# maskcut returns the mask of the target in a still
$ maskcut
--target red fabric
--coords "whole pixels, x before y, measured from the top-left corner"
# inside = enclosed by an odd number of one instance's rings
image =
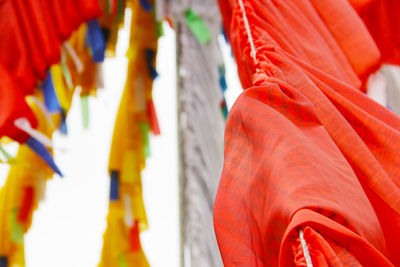
[[[219,0],[227,33],[232,45],[242,83],[246,89],[237,100],[229,114],[226,127],[224,167],[214,207],[214,222],[217,238],[225,266],[305,266],[299,246],[299,228],[305,229],[304,237],[310,247],[314,266],[350,265],[377,266],[400,266],[400,256],[397,252],[400,235],[400,156],[400,119],[390,111],[376,103],[358,90],[361,84],[357,77],[365,77],[380,64],[379,52],[356,13],[346,1],[280,0],[244,0],[246,11],[256,50],[257,65],[252,61],[251,50],[240,7],[236,0]],[[359,51],[365,51],[364,59]]]
[[[76,29],[85,21],[80,9],[79,4],[77,1],[71,0],[67,1],[61,1],[64,2],[64,7],[65,7],[64,11],[67,17],[72,29],[74,30]]]
[[[130,247],[131,251],[138,251],[141,249],[141,245],[140,241],[139,232],[138,222],[136,220],[134,224],[131,228],[130,231]]]
[[[51,7],[53,12],[53,20],[54,20],[58,30],[59,36],[62,42],[68,39],[68,38],[74,30],[76,30],[81,23],[101,16],[101,9],[98,0],[74,0],[64,1],[54,0],[50,0]]]
[[[354,70],[364,83],[366,81],[370,73],[376,71],[380,66],[379,62],[380,58],[380,52],[377,48],[367,29],[346,0],[326,0],[322,1],[316,0],[311,0],[312,4],[326,26],[332,34]],[[345,19],[337,19],[339,18],[347,18]]]
[[[262,35],[263,39],[255,42],[259,49],[281,49],[309,63],[315,67],[357,88],[361,86],[370,70],[376,69],[380,63],[380,53],[360,18],[346,0],[328,0],[324,1],[312,0],[306,0],[286,1],[282,0],[268,1],[251,1],[252,10],[249,14],[249,19],[253,19],[253,35]],[[232,11],[232,1],[223,1],[219,1],[224,18],[225,29],[233,46],[249,49],[246,31],[231,31],[230,29],[237,29],[241,16],[241,12],[239,8]],[[246,65],[238,65],[242,84],[246,87],[251,86],[251,80],[252,70]],[[234,48],[235,58],[247,57],[246,61],[250,62],[250,51],[242,51]],[[236,35],[241,35],[242,44],[234,43],[239,41]],[[245,1],[245,6],[250,2]],[[360,81],[360,77],[364,79]]]
[[[5,0],[1,0],[0,5],[0,65],[7,69],[10,74],[17,84],[23,94],[32,94],[36,83],[36,78],[33,72],[33,68],[30,59],[29,51],[26,46],[26,41],[23,28],[19,20],[18,14],[13,4],[13,1]]]
[[[24,99],[24,97],[5,68],[0,64],[0,105],[1,109],[0,116],[0,137],[7,136],[23,144],[29,137],[29,135],[14,126],[14,121],[19,118],[24,117],[28,119],[32,126],[32,127],[37,128],[37,121],[33,113],[28,106]]]
[[[47,63],[47,67],[52,65],[58,62],[60,58],[60,46],[61,46],[56,27],[54,23],[51,10],[47,0],[26,0],[26,7],[30,13],[31,17],[30,23],[35,27],[36,31],[36,35],[37,41],[41,49],[41,54],[31,54],[32,57],[44,57]]]
[[[303,209],[298,211],[292,219],[288,229],[285,234],[285,242],[281,245],[280,265],[285,266],[292,265],[292,254],[296,255],[295,262],[300,266],[304,266],[304,258],[303,249],[300,243],[300,238],[290,240],[289,235],[291,235],[299,225],[308,224],[309,226],[304,228],[304,239],[306,242],[311,256],[312,262],[314,266],[393,266],[384,256],[362,238],[351,231],[346,227],[339,225],[328,218],[318,213],[313,212],[307,209]],[[294,236],[299,236],[296,232]],[[318,228],[318,232],[314,230]]]
[[[18,213],[18,217],[17,218],[20,223],[26,223],[30,215],[33,208],[34,194],[34,188],[31,186],[27,186],[23,188],[21,203]]]
[[[51,0],[0,0],[0,87],[1,91],[0,108],[0,137],[6,135],[21,143],[28,138],[27,134],[17,129],[14,125],[15,118],[27,117],[32,126],[36,127],[37,121],[25,102],[24,96],[33,94],[37,84],[45,78],[48,68],[59,61],[60,57],[61,42],[65,41],[69,37],[73,30],[77,29],[81,23],[101,15],[101,11],[98,0],[71,0],[67,1]]]
[[[116,16],[117,12],[118,2],[118,0],[112,0],[111,3],[111,7],[112,5],[111,10],[111,14],[112,16]]]
[[[60,58],[60,54],[61,42],[65,41],[71,35],[72,31],[78,28],[80,24],[101,14],[99,5],[97,0],[84,1],[78,0],[71,1],[45,0],[2,0],[0,3],[0,29],[2,33],[0,36],[0,63],[7,68],[25,95],[32,94],[37,83],[45,77],[47,68],[58,62]]]
[[[66,41],[74,29],[74,25],[69,21],[65,8],[65,3],[66,1],[53,0],[49,0],[49,3],[51,7],[52,12],[53,20],[57,28],[57,30],[59,37],[61,41],[62,42]]]
[[[149,115],[150,125],[151,130],[154,135],[160,135],[160,129],[156,112],[153,101],[151,100],[147,102],[147,110]]]
[[[382,53],[382,63],[400,64],[400,15],[400,1],[396,0],[350,0],[350,2],[358,12],[368,28],[375,41]]]
[[[86,21],[96,18],[100,17],[102,15],[102,11],[100,5],[99,0],[73,0],[77,2],[81,10],[81,12]]]
[[[14,0],[11,1],[14,5],[20,24],[22,27],[25,39],[25,46],[29,53],[29,58],[32,63],[32,66],[35,74],[38,79],[44,79],[47,68],[46,62],[42,54],[41,47],[40,47],[36,37],[37,33],[33,23],[32,24],[32,19],[29,11],[26,7],[26,0]]]

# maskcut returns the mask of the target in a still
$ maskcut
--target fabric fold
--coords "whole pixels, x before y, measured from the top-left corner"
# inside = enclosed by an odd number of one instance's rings
[[[279,0],[243,1],[250,29],[246,30],[238,1],[219,0],[228,36],[235,55],[242,84],[246,89],[237,100],[228,117],[225,133],[225,152],[224,167],[214,209],[214,225],[225,266],[305,266],[298,248],[298,227],[302,227],[306,239],[311,237],[310,248],[315,266],[346,265],[350,261],[356,265],[391,266],[400,264],[396,243],[399,238],[400,212],[400,159],[396,153],[400,147],[400,118],[362,93],[364,81],[385,59],[380,57],[377,47],[357,13],[344,1]],[[252,32],[257,59],[252,59],[248,31]]]

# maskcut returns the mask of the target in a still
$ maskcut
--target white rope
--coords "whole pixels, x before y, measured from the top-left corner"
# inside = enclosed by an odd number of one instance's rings
[[[243,0],[238,0],[241,8],[242,13],[245,26],[249,40],[251,48],[251,55],[257,67],[258,62],[256,58],[256,51],[252,35],[247,17],[245,8],[244,7]],[[257,72],[258,72],[258,68],[257,68]]]
[[[307,245],[306,241],[305,241],[302,229],[300,229],[299,232],[300,239],[303,251],[304,256],[306,260],[307,267],[313,267],[312,261],[311,258]]]
[[[14,121],[14,125],[21,130],[25,132],[31,136],[39,141],[47,147],[52,148],[52,142],[47,136],[35,129],[33,129],[30,123],[27,118],[23,117],[22,117],[20,118],[19,118]]]
[[[71,57],[73,61],[78,73],[80,73],[82,72],[84,67],[82,62],[79,58],[79,57],[76,52],[67,41],[63,43],[63,46],[64,48]]]
[[[52,128],[56,128],[51,118],[51,115],[48,110],[42,102],[35,96],[28,96],[28,99],[31,99],[40,109],[45,116],[47,121]]]
[[[123,197],[125,213],[125,218],[124,216],[125,223],[128,227],[132,228],[134,224],[133,211],[132,213],[131,202],[131,198],[128,194],[124,194]]]

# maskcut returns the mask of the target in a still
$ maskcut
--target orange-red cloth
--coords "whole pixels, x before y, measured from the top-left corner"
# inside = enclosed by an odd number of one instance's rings
[[[32,94],[36,83],[36,79],[31,62],[29,51],[26,47],[26,41],[23,28],[19,20],[18,13],[14,5],[13,1],[5,0],[0,1],[0,64],[6,68],[18,85],[21,91],[25,94]]]
[[[47,0],[50,5],[53,12],[53,19],[57,27],[60,39],[64,41],[71,35],[72,31],[76,30],[80,24],[84,22],[101,16],[102,12],[101,11],[100,4],[98,0],[71,0],[67,1],[51,0]]]
[[[36,128],[38,123],[33,113],[26,103],[22,94],[12,78],[5,68],[0,64],[0,105],[1,109],[0,116],[0,137],[7,136],[21,143],[25,142],[29,137],[29,135],[23,131],[19,129],[14,125],[14,121],[19,118],[27,118],[29,121],[32,127]]]
[[[60,60],[60,53],[61,45],[80,24],[102,14],[98,0],[72,0],[66,1],[44,0],[0,0],[0,87],[1,91],[0,108],[1,113],[0,130],[0,138],[7,135],[19,142],[23,142],[29,137],[14,126],[14,119],[25,117],[29,119],[34,128],[37,124],[36,120],[25,102],[25,96],[34,94],[35,87],[46,78],[48,68]]]
[[[380,66],[380,52],[362,21],[347,0],[295,0],[285,1],[281,0],[265,1],[251,1],[252,9],[257,10],[248,14],[249,18],[252,22],[253,35],[256,37],[260,35],[262,38],[254,38],[258,50],[273,49],[281,49],[344,82],[355,87],[360,88],[370,72]],[[220,9],[223,14],[225,30],[234,48],[241,47],[248,50],[234,49],[235,58],[240,59],[246,56],[246,60],[250,60],[250,46],[245,45],[248,41],[246,30],[240,31],[236,28],[241,21],[241,13],[240,8],[232,9],[232,3],[238,0],[220,0]],[[244,88],[251,86],[250,77],[254,70],[243,64],[238,64],[239,75]],[[249,5],[249,1],[245,1],[245,5]],[[238,43],[240,39],[242,43]]]
[[[44,79],[47,68],[46,59],[42,56],[42,49],[37,41],[37,37],[36,30],[29,11],[26,6],[26,0],[15,0],[11,1],[14,5],[22,30],[24,34],[25,40],[25,47],[27,50],[29,58],[32,64],[35,75],[40,80]],[[18,61],[18,56],[14,56],[13,60]],[[9,50],[8,53],[12,54]]]
[[[43,56],[45,59],[47,64],[50,65],[57,63],[60,58],[60,45],[61,47],[60,39],[58,35],[56,26],[53,20],[53,11],[50,6],[48,0],[26,0],[25,8],[29,11],[31,18],[30,24],[34,25],[37,42],[41,48],[41,52],[38,56]]]
[[[299,239],[299,229],[303,229],[314,266],[400,266],[400,256],[397,243],[400,238],[400,132],[400,118],[359,91],[362,79],[380,64],[380,53],[361,20],[347,1],[289,0],[243,0],[256,50],[257,65],[252,59],[250,43],[243,20],[243,15],[237,0],[219,0],[225,26],[235,54],[242,83],[246,89],[237,100],[228,116],[225,135],[225,152],[224,167],[214,207],[214,222],[217,238],[225,266],[307,266]]]
[[[77,29],[80,24],[101,15],[101,9],[98,0],[71,0],[67,1],[49,0],[0,0],[0,62],[9,72],[24,95],[32,94],[36,85],[46,77],[46,72],[50,66],[56,63],[60,60],[60,55],[61,43],[68,39],[73,31]]]
[[[400,64],[400,15],[400,1],[396,0],[349,0],[350,2],[360,15],[382,53],[382,63]]]

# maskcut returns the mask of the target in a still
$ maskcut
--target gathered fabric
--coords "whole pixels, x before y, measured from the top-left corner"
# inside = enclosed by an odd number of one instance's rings
[[[400,30],[398,26],[400,23],[400,18],[398,15],[400,11],[400,2],[396,0],[348,0],[352,5],[364,22],[371,35],[374,39],[381,52],[382,56],[381,58],[382,62],[394,64],[400,64]]]
[[[225,266],[307,266],[299,237],[299,230],[304,231],[304,237],[314,266],[391,266],[400,264],[400,256],[396,251],[400,233],[400,158],[398,154],[400,147],[400,120],[398,116],[369,98],[364,93],[366,78],[386,61],[381,54],[390,52],[380,50],[361,18],[348,1],[278,0],[243,1],[256,54],[252,57],[248,33],[244,21],[244,14],[237,0],[219,0],[227,35],[232,45],[244,91],[234,105],[228,117],[225,134],[225,152],[224,167],[214,208],[214,227]]]

